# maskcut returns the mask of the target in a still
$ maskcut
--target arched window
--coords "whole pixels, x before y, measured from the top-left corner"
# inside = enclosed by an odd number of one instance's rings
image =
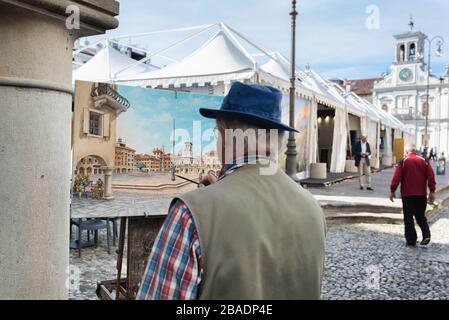
[[[405,60],[405,45],[403,44],[399,46],[399,62],[404,62]]]
[[[416,58],[416,45],[417,44],[414,43],[410,44],[409,53],[409,61],[414,61]]]

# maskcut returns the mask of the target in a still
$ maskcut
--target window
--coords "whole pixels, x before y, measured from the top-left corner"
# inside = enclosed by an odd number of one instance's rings
[[[90,112],[89,115],[89,134],[94,135],[100,136],[101,134],[101,119],[102,115],[98,113],[94,112]]]
[[[416,56],[416,46],[413,42],[410,46],[409,53],[409,61],[411,61],[415,60]]]
[[[404,96],[403,98],[402,96],[402,108],[405,109],[409,107],[409,98],[408,96]]]
[[[400,44],[399,51],[399,62],[404,62],[405,60],[405,46],[403,43],[401,46]]]

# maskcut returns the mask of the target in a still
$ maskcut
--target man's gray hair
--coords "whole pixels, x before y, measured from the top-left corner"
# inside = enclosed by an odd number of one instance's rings
[[[418,153],[418,150],[415,144],[407,144],[405,148],[406,153]]]
[[[241,120],[227,118],[217,117],[216,121],[218,127],[224,127],[225,122],[230,129],[239,130],[240,128],[243,132],[247,132],[247,130],[256,130],[262,129],[260,130],[265,130],[268,137],[270,136],[270,130],[260,126]],[[277,136],[278,141],[277,142],[279,150],[283,147],[286,142],[286,135],[284,130],[276,130]]]

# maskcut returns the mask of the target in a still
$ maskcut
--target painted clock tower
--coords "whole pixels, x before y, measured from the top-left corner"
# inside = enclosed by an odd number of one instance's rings
[[[413,28],[408,32],[394,36],[395,42],[395,59],[391,67],[391,72],[374,84],[373,102],[386,111],[394,115],[404,123],[407,128],[416,132],[415,141],[419,148],[425,139],[425,117],[423,111],[426,102],[428,73],[424,58],[427,54],[426,40],[427,36],[421,32],[414,32]],[[428,132],[429,148],[437,148],[437,152],[449,152],[449,71],[442,77],[431,74],[429,80],[429,127]]]

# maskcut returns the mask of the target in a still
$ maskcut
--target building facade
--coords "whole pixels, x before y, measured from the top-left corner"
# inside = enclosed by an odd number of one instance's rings
[[[136,166],[140,171],[145,172],[160,172],[161,169],[160,162],[154,155],[142,154],[137,154],[135,158]]]
[[[130,107],[128,100],[120,95],[116,90],[116,86],[110,84],[76,81],[76,88],[72,126],[73,171],[74,175],[83,171],[88,174],[87,170],[94,174],[96,169],[98,173],[104,174],[105,188],[104,199],[112,199],[112,174],[115,166],[116,134],[117,119],[119,115]]]
[[[428,70],[424,58],[427,54],[426,43],[427,37],[423,32],[410,32],[394,36],[396,52],[395,62],[391,65],[391,72],[374,85],[373,102],[402,121],[408,129],[416,131],[415,142],[419,147],[425,145],[426,112],[428,112],[428,125],[427,136],[429,148],[436,148],[438,152],[449,152],[449,71],[447,67],[445,76],[441,77],[431,74],[428,78]],[[427,84],[429,84],[429,104],[427,107]]]
[[[165,153],[162,149],[156,148],[151,155],[147,154],[139,154],[135,156],[135,166],[141,171],[147,172],[168,173],[170,169],[171,165],[171,154]]]
[[[169,171],[171,166],[171,162],[172,158],[171,154],[167,153],[162,149],[157,148],[153,150],[153,154],[156,158],[159,163],[159,172],[163,172],[164,173]]]
[[[81,175],[85,175],[89,176],[92,175],[103,174],[102,168],[102,164],[99,159],[93,156],[87,156],[79,161],[76,168],[75,169],[74,174],[76,175],[80,174]]]
[[[175,173],[188,174],[204,174],[211,170],[216,171],[221,170],[221,165],[218,156],[217,152],[214,150],[201,154],[203,155],[193,156],[193,143],[187,140],[184,144],[184,150],[178,154],[173,157],[173,161],[175,168]]]
[[[373,96],[374,84],[379,81],[383,79],[378,77],[376,78],[361,79],[349,80],[345,80],[342,85],[346,88],[350,89],[350,91],[355,93],[360,97],[365,99],[372,103],[373,101]]]
[[[123,139],[119,138],[117,143],[115,147],[115,173],[133,173],[136,169],[136,150],[132,149],[133,148],[128,147]]]

